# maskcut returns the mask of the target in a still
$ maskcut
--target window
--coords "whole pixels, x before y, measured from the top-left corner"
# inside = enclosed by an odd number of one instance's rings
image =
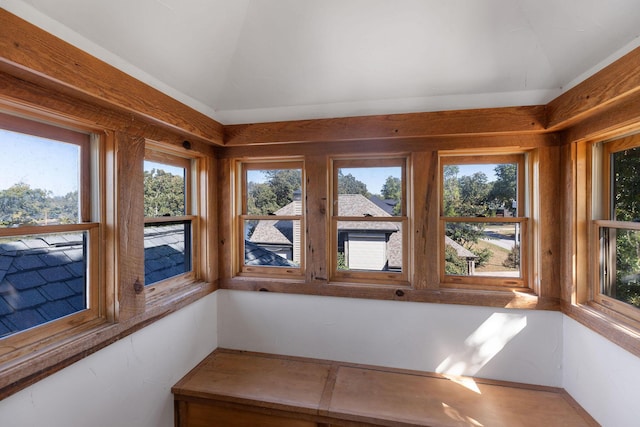
[[[640,174],[640,138],[636,136],[605,143],[594,147],[594,169],[601,172],[599,178],[594,173],[594,216],[601,218],[594,221],[597,232],[595,234],[598,241],[597,260],[595,264],[599,266],[593,298],[599,303],[629,317],[640,318],[640,242]]]
[[[396,284],[407,283],[407,232],[408,228],[407,199],[406,158],[373,158],[369,159],[337,159],[333,161],[331,236],[331,249],[332,279],[342,281],[361,281]]]
[[[526,230],[527,220],[524,216],[524,154],[511,155],[463,156],[441,156],[441,280],[446,285],[480,285],[518,287],[526,287]]]
[[[173,277],[180,276],[193,279],[193,243],[195,212],[193,197],[193,177],[192,164],[197,161],[159,150],[150,144],[145,152],[144,171],[144,207],[145,215],[144,250],[145,286],[149,286]]]
[[[92,169],[92,151],[91,135],[0,113],[0,232],[0,339],[4,339],[2,349],[19,348],[86,322],[99,316],[100,286],[97,274],[99,234],[98,209],[92,206],[92,185],[96,185],[95,173]],[[9,350],[1,350],[0,357]]]
[[[243,162],[239,168],[241,175],[240,220],[238,226],[239,246],[240,274],[257,274],[293,276],[302,276],[304,269],[304,243],[305,233],[304,216],[303,165],[301,161],[275,161],[271,162]]]

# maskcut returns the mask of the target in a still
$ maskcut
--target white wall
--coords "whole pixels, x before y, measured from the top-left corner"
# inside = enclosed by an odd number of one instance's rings
[[[640,359],[558,312],[496,309],[481,307],[340,298],[221,290],[84,359],[0,402],[0,425],[15,427],[37,426],[58,427],[78,426],[109,427],[117,426],[168,427],[173,426],[173,403],[170,387],[217,346],[231,348],[466,375],[563,387],[604,427],[629,427],[637,425],[637,393],[640,386]]]
[[[634,427],[640,425],[640,416],[638,410],[638,397],[640,390],[640,359],[570,318],[564,315],[563,325],[564,345],[563,388],[604,427]]]
[[[327,359],[465,375],[561,387],[562,339],[562,316],[559,312],[497,309],[481,307],[341,298],[222,290],[218,292],[218,342],[220,347]]]
[[[0,402],[0,425],[15,427],[37,426],[60,427],[90,426],[96,427],[134,426],[139,427],[173,427],[173,398],[169,390],[177,381],[217,346],[217,335],[216,294],[212,294],[89,356],[53,375],[5,399]]]

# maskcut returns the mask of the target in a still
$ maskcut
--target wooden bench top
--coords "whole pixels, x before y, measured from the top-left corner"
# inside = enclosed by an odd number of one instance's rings
[[[296,415],[308,420],[334,425],[449,426],[560,426],[571,427],[598,426],[596,422],[562,389],[469,378],[448,378],[437,374],[328,361],[217,349],[172,388],[176,401],[185,400],[239,405],[243,407]]]

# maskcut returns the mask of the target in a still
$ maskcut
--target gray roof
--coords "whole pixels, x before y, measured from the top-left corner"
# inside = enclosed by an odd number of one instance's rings
[[[445,236],[445,244],[449,246],[455,250],[458,257],[466,259],[477,259],[478,256],[455,241],[448,236]]]
[[[84,272],[85,268],[83,250],[83,233],[65,233],[67,234],[44,235],[0,242],[0,336],[29,328],[73,313],[86,308]]]
[[[275,253],[261,247],[245,239],[245,246],[244,250],[245,254],[245,265],[254,266],[265,266],[288,267],[298,267],[297,265],[291,262]]]
[[[275,244],[281,244],[288,245],[292,244],[293,238],[293,222],[290,220],[259,220],[249,240],[254,243]],[[299,215],[301,213],[302,205],[301,201],[297,200],[286,205],[280,209],[274,212],[274,215],[287,216]]]
[[[36,326],[86,309],[85,281],[85,265],[83,251],[83,233],[65,233],[61,234],[50,234],[27,237],[0,239],[0,337]],[[180,224],[170,226],[145,228],[145,283],[156,282],[185,272],[184,239],[184,226]]]
[[[145,257],[145,284],[148,285],[181,274],[191,269],[184,263],[188,260],[185,254],[185,245],[184,240],[185,228],[185,224],[171,224],[173,225],[151,226],[145,227],[144,235]]]
[[[368,199],[386,212],[390,215],[393,215],[393,212],[395,207],[398,203],[398,201],[394,199],[382,199],[377,196],[373,195]]]
[[[389,233],[388,249],[389,267],[402,267],[402,233],[397,233],[401,228],[396,222],[378,221],[368,219],[368,221],[339,221],[339,227],[340,231]],[[339,211],[341,216],[365,217],[392,217],[393,204],[389,204],[380,199],[376,199],[386,208],[379,206],[373,201],[360,194],[340,194],[338,201]],[[249,243],[267,245],[292,245],[293,235],[292,220],[260,220],[249,239]],[[277,215],[295,215],[301,212],[301,201],[294,201],[273,213]],[[268,258],[263,258],[260,262],[253,265],[281,265],[279,264],[269,264]],[[282,258],[275,254],[273,255],[280,259],[273,259],[273,263],[279,263]],[[247,250],[247,241],[245,247],[245,259],[248,259]],[[258,248],[254,244],[251,248]]]

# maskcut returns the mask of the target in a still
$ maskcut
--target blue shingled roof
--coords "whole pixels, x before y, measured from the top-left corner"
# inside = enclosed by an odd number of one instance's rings
[[[73,313],[86,307],[85,298],[83,248],[83,233],[67,233],[63,235],[48,235],[40,237],[27,237],[16,240],[0,242],[0,336],[23,330]]]
[[[145,237],[144,241],[145,251],[145,284],[149,285],[160,281],[186,272],[190,270],[190,265],[188,265],[190,259],[189,254],[185,255],[185,245],[184,241],[185,231],[185,224],[173,224],[171,225],[149,226],[145,227]]]
[[[82,233],[67,233],[53,235],[31,236],[9,241],[0,241],[0,337],[4,336],[66,316],[86,308],[84,251]],[[170,226],[145,227],[145,283],[153,283],[185,272],[184,235],[184,225],[179,224]]]

